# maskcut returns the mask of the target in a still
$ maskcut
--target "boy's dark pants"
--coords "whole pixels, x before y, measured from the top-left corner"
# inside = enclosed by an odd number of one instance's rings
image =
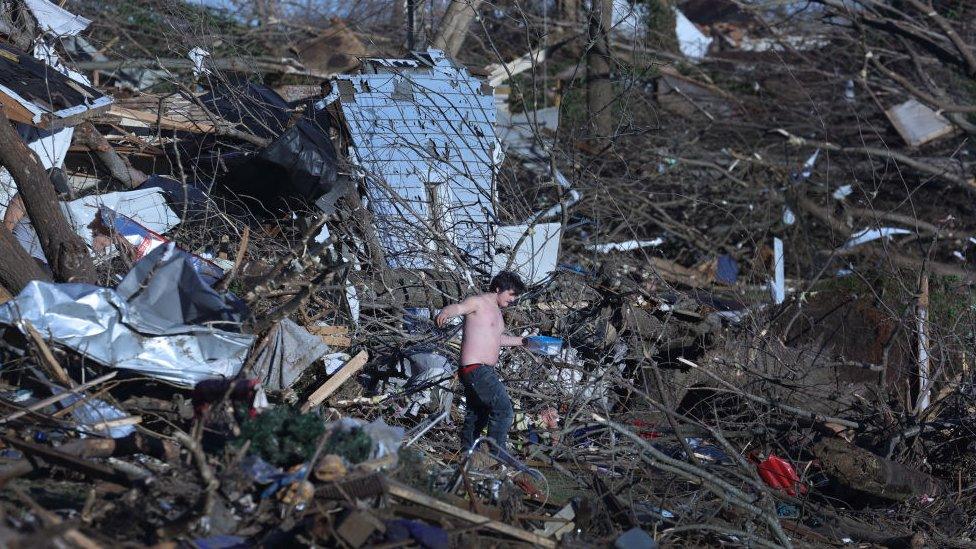
[[[514,412],[507,390],[500,380],[494,367],[487,365],[479,365],[473,368],[469,365],[463,368],[459,376],[464,388],[466,404],[466,412],[461,432],[461,440],[463,451],[468,450],[484,429],[488,426],[488,435],[494,439],[499,446],[507,451],[507,436],[514,417]]]

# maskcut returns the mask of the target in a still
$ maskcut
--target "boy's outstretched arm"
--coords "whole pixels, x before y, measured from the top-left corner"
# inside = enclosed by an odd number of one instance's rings
[[[503,347],[517,347],[525,345],[525,338],[523,337],[507,335],[508,334],[501,334],[500,345]]]
[[[437,326],[441,327],[445,326],[450,319],[473,313],[478,309],[479,300],[472,296],[458,303],[444,307],[435,319]]]

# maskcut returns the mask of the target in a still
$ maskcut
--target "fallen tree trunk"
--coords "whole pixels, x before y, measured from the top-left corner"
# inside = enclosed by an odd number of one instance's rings
[[[11,232],[0,222],[0,274],[0,285],[12,295],[17,295],[31,280],[51,280],[48,275],[17,241]]]
[[[61,209],[54,187],[35,153],[29,149],[10,123],[4,108],[0,108],[0,162],[10,173],[24,202],[25,208],[39,239],[45,255],[57,281],[66,281],[95,283],[95,269],[86,245],[67,222]]]
[[[876,455],[867,450],[857,447],[837,438],[824,438],[813,445],[811,449],[826,474],[844,487],[870,495],[894,501],[905,501],[914,497],[925,495],[934,497],[944,492],[944,487],[940,481],[928,474]]]

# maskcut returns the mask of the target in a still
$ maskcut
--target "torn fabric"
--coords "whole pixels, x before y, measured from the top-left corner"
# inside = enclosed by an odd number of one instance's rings
[[[253,365],[249,367],[248,377],[259,379],[263,387],[270,390],[281,390],[291,387],[311,364],[329,352],[329,346],[325,344],[321,338],[310,333],[304,328],[286,318],[274,327],[267,344],[260,352]]]

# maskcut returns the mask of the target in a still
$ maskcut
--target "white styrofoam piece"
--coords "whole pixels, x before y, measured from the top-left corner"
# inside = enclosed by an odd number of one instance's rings
[[[880,227],[882,228],[872,229],[866,228],[851,235],[849,239],[842,247],[842,249],[849,249],[862,244],[875,240],[901,234],[910,234],[912,231],[903,228],[887,227]]]
[[[844,185],[839,187],[832,193],[832,197],[837,200],[842,200],[853,193],[852,185]]]
[[[794,213],[789,206],[784,206],[782,217],[782,222],[783,220],[784,225],[791,226],[795,224],[796,218]]]
[[[622,242],[612,243],[593,244],[585,246],[587,250],[595,251],[599,253],[605,253],[617,251],[628,251],[648,247],[657,247],[664,243],[664,240],[661,236],[651,240],[631,240]]]

